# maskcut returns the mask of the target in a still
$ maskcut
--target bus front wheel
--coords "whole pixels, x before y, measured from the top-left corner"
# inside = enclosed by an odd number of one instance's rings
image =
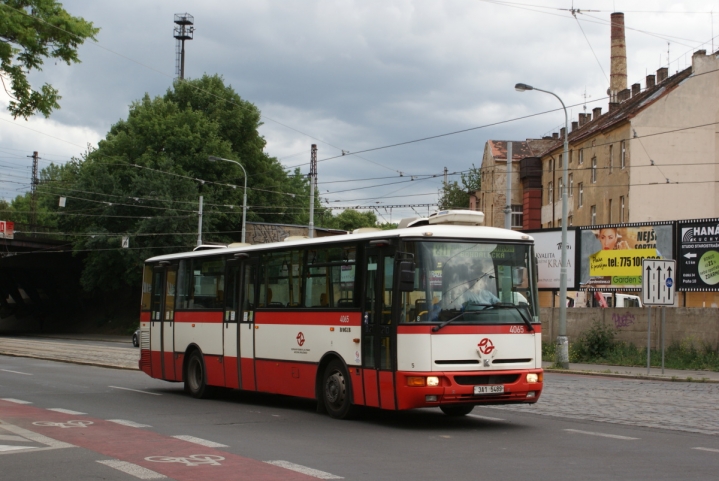
[[[184,379],[185,381],[185,390],[191,395],[196,398],[207,398],[210,394],[210,388],[207,384],[207,380],[205,366],[202,354],[198,351],[193,351],[188,360]]]
[[[444,406],[440,406],[440,408],[444,414],[454,417],[466,416],[468,414],[474,409],[474,405],[446,405]]]
[[[356,406],[352,405],[350,395],[350,379],[342,362],[338,360],[334,360],[328,364],[323,377],[322,386],[322,393],[323,401],[328,413],[332,418],[341,419],[347,419],[353,417],[356,412]]]

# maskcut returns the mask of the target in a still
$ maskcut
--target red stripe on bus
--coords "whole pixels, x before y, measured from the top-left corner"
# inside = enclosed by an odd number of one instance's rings
[[[379,397],[378,386],[377,371],[373,369],[364,369],[363,372],[365,400],[366,405],[372,407],[379,407]]]
[[[140,321],[143,322],[150,322],[151,320],[151,312],[149,311],[141,311],[140,316]]]
[[[207,377],[207,384],[213,386],[225,386],[225,379],[223,361],[222,356],[204,354],[204,359]]]
[[[379,384],[381,404],[381,408],[395,410],[395,404],[393,374],[391,371],[379,371]]]
[[[233,357],[225,356],[223,361],[224,367],[225,383],[225,387],[236,389],[240,388],[239,387],[238,370],[238,362],[237,357]]]
[[[171,381],[177,380],[175,370],[174,353],[165,351],[163,353],[164,362],[165,376],[163,379]]]
[[[255,324],[281,324],[304,325],[352,326],[360,326],[361,322],[361,313],[357,312],[304,312],[292,311],[276,312],[278,311],[266,312],[259,311],[255,313]]]
[[[204,311],[175,311],[174,318],[175,322],[182,323],[223,323],[223,312],[221,311],[210,312]]]
[[[463,325],[455,326],[449,325],[444,327],[437,332],[433,332],[431,329],[437,325],[398,325],[398,334],[433,334],[437,335],[458,334],[537,334],[541,333],[541,324],[533,324],[534,331],[529,331],[526,325],[522,324],[509,324],[505,325]]]
[[[308,363],[299,363],[280,361],[276,361],[256,360],[257,386],[258,391],[270,393],[287,395],[314,399],[316,394],[314,389],[317,370],[317,365]]]
[[[241,381],[243,384],[239,387],[244,390],[256,391],[255,372],[255,362],[253,358],[244,358],[244,357],[240,359],[240,364],[242,377]]]

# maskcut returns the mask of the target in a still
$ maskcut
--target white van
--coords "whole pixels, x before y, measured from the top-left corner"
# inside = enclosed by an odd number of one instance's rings
[[[643,307],[640,295],[634,295],[615,293],[602,293],[608,307],[622,308],[637,307]],[[593,299],[593,307],[599,307],[597,301]]]

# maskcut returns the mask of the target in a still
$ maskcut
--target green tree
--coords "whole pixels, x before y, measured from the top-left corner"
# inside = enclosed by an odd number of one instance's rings
[[[277,160],[264,152],[265,141],[259,134],[260,112],[254,105],[242,99],[218,76],[204,76],[200,79],[178,82],[162,97],[151,98],[147,96],[131,105],[128,118],[115,124],[96,149],[88,151],[83,157],[56,169],[42,185],[42,194],[53,199],[47,203],[58,215],[58,227],[65,232],[79,233],[73,240],[74,251],[86,253],[81,282],[86,291],[104,291],[138,286],[143,259],[156,255],[191,249],[196,244],[199,195],[204,196],[203,241],[233,242],[240,239],[244,177],[241,168],[234,163],[208,161],[210,155],[239,161],[248,173],[248,220],[281,223],[297,223],[305,213],[304,205],[309,203],[309,182],[297,171],[289,175]],[[122,236],[130,236],[130,249],[120,249]],[[68,197],[65,209],[57,206],[58,196]]]
[[[360,212],[352,209],[348,209],[342,211],[339,215],[333,216],[323,216],[320,225],[323,227],[351,231],[358,228],[367,227],[378,227],[376,215],[372,211]]]
[[[27,118],[40,111],[47,118],[53,110],[61,108],[58,102],[61,98],[58,91],[49,84],[45,84],[38,90],[33,90],[26,75],[33,70],[41,70],[45,58],[58,59],[68,64],[80,62],[76,50],[88,38],[94,40],[100,30],[80,17],[74,17],[62,8],[61,4],[53,0],[0,0],[0,78],[6,91],[11,98],[8,109],[13,116]]]
[[[466,173],[461,173],[461,185],[456,181],[449,182],[441,188],[438,204],[440,210],[455,208],[469,208],[469,192],[475,192],[481,189],[481,171],[473,165]]]

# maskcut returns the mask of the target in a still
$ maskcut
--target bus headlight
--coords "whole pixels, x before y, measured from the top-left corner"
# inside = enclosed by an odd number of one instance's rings
[[[535,383],[542,382],[542,377],[540,374],[536,373],[529,373],[526,375],[526,379],[527,383]]]
[[[435,376],[429,376],[431,377],[427,377],[427,386],[431,386],[433,387],[435,386],[439,386],[439,378]]]

